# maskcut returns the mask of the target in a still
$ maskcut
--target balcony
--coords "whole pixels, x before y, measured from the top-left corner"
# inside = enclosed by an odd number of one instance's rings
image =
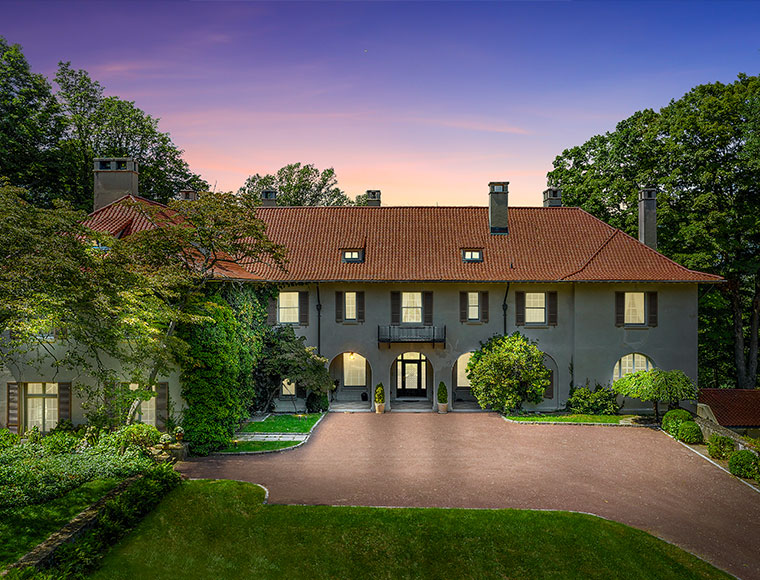
[[[445,349],[446,335],[446,326],[412,326],[382,325],[378,327],[378,343],[429,343],[434,346],[438,343],[443,344]]]

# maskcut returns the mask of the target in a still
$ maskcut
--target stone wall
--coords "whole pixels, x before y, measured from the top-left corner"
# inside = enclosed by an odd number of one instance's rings
[[[697,416],[694,419],[701,428],[705,441],[709,439],[710,435],[714,433],[731,438],[736,443],[739,450],[748,449],[757,454],[759,453],[753,448],[739,435],[733,431],[705,418]]]

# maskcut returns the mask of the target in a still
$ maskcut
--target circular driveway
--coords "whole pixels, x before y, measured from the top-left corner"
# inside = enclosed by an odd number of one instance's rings
[[[288,452],[257,455],[196,458],[179,465],[180,471],[193,478],[221,478],[257,482],[270,490],[269,503],[428,507],[515,508],[585,511],[640,528],[675,544],[744,579],[760,579],[760,494],[656,429],[566,425],[511,424],[493,413],[451,413],[444,415],[429,413],[347,414],[331,413],[322,421],[305,445]]]

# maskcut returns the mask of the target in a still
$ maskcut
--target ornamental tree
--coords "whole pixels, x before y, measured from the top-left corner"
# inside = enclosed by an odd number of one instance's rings
[[[504,414],[521,408],[523,403],[540,403],[543,399],[544,390],[550,385],[550,373],[543,363],[544,353],[538,349],[535,343],[530,341],[519,333],[519,331],[509,336],[494,336],[485,343],[481,343],[481,348],[472,354],[467,367],[467,375],[471,383],[471,391],[482,408],[490,407]]]
[[[652,402],[656,421],[659,422],[658,403],[663,402],[668,403],[669,407],[673,407],[683,400],[693,400],[697,398],[697,388],[691,379],[678,369],[666,371],[657,368],[647,371],[639,371],[625,375],[613,384],[612,389],[617,393],[625,396],[637,398],[646,401]]]

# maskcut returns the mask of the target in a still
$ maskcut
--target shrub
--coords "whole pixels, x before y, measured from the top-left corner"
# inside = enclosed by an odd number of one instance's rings
[[[659,421],[659,413],[658,402],[664,402],[674,406],[683,400],[695,400],[697,396],[697,388],[691,379],[682,371],[677,369],[666,371],[657,368],[647,371],[643,370],[628,374],[617,380],[612,387],[617,393],[625,396],[638,398],[644,401],[652,402],[656,421]]]
[[[693,421],[685,421],[680,424],[678,431],[677,439],[686,443],[693,444],[698,444],[703,442],[703,436],[699,425]]]
[[[751,451],[746,449],[737,451],[730,455],[728,467],[731,473],[736,476],[744,478],[752,478],[758,476],[758,469],[760,469],[760,462],[755,454]]]
[[[306,409],[308,413],[314,413],[326,411],[328,410],[329,404],[327,394],[310,391],[306,399]]]
[[[38,426],[34,425],[31,429],[24,433],[23,439],[24,438],[30,443],[39,443],[42,438],[42,435]]]
[[[448,404],[448,392],[445,384],[442,380],[439,384],[437,392],[437,400],[439,404]]]
[[[688,421],[692,421],[692,417],[691,413],[683,409],[676,409],[667,412],[663,417],[662,422],[662,429],[667,432],[673,437],[677,437],[681,423]]]
[[[7,429],[0,429],[0,452],[7,448],[17,444],[19,441],[19,436],[11,432]]]
[[[735,451],[735,442],[729,437],[720,435],[714,432],[708,439],[708,454],[712,457],[718,459],[727,459]]]
[[[620,407],[617,402],[617,394],[605,387],[597,383],[594,392],[589,389],[588,384],[584,387],[579,387],[572,390],[566,405],[566,409],[571,413],[584,414],[614,415],[618,413]]]
[[[50,434],[62,431],[67,432],[75,432],[76,430],[75,426],[71,420],[67,419],[62,419],[58,421],[58,422],[55,428],[49,432],[52,433]]]
[[[46,454],[53,455],[73,453],[81,441],[75,434],[65,431],[55,431],[41,439],[41,444]]]
[[[161,434],[155,426],[140,423],[136,423],[122,427],[115,432],[115,440],[119,447],[123,449],[134,447],[146,452],[148,448],[156,445],[160,440]]]
[[[376,404],[385,404],[385,396],[384,387],[382,383],[380,383],[376,386],[374,396],[374,400]]]

